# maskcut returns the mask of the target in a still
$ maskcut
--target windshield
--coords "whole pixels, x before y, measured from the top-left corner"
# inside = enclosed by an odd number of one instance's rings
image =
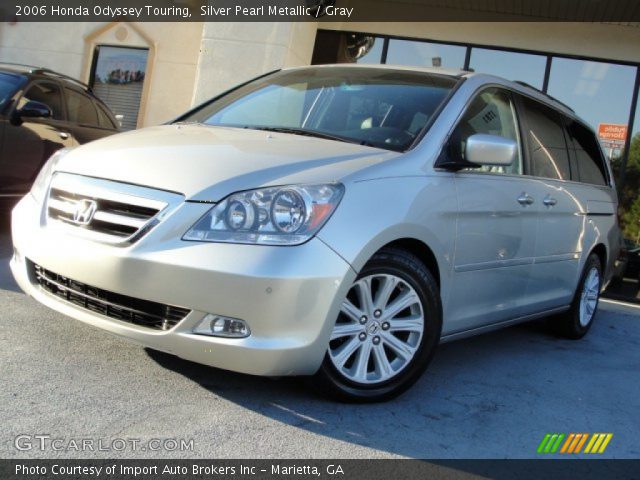
[[[256,80],[212,101],[194,112],[178,119],[182,122],[197,122],[209,125],[270,130],[334,139],[398,151],[407,150],[429,123],[432,117],[456,83],[456,79],[442,75],[373,68],[323,67],[280,72]]]
[[[25,76],[3,72],[0,72],[0,108],[2,108],[8,100],[10,100],[13,95],[16,91],[26,80]]]

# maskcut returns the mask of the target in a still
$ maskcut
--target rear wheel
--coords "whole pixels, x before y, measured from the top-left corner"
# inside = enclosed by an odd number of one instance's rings
[[[313,379],[321,392],[343,401],[373,402],[389,399],[403,392],[417,380],[432,358],[439,340],[441,328],[441,310],[437,284],[429,271],[417,257],[401,249],[390,248],[381,250],[367,264],[349,290],[333,329],[325,359],[319,371]]]
[[[602,283],[602,269],[599,257],[595,254],[591,254],[587,260],[575,295],[570,310],[552,319],[552,324],[557,333],[571,339],[580,339],[587,333],[593,322],[599,302],[600,291]]]

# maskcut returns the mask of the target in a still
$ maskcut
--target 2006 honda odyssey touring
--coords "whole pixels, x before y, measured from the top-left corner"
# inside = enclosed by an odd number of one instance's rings
[[[544,316],[566,337],[581,338],[592,326],[600,292],[609,279],[619,243],[616,191],[594,132],[567,107],[528,86],[481,74],[391,67],[325,66],[281,70],[248,82],[188,112],[171,124],[125,133],[55,154],[41,171],[31,191],[13,210],[12,228],[15,251],[10,265],[21,288],[40,302],[67,315],[155,349],[215,367],[258,375],[309,375],[324,392],[344,400],[376,401],[396,396],[416,381],[431,359],[438,343]]]

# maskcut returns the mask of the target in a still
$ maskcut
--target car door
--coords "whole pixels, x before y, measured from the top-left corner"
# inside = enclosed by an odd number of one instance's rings
[[[527,148],[528,166],[529,172],[532,177],[531,194],[539,205],[540,213],[537,229],[537,239],[534,263],[528,290],[528,296],[533,306],[540,311],[563,306],[569,304],[575,290],[579,265],[581,235],[584,229],[586,206],[571,188],[572,173],[567,134],[563,118],[559,112],[533,99],[524,96],[519,100],[522,107],[522,123],[524,131],[524,142]]]
[[[467,138],[478,133],[502,136],[518,142],[518,154],[515,163],[508,167],[485,167],[461,170],[455,176],[459,208],[456,231],[453,286],[448,305],[449,320],[453,333],[497,323],[527,314],[532,310],[528,307],[527,288],[534,257],[536,241],[536,227],[539,204],[532,201],[530,180],[523,175],[522,145],[514,101],[511,92],[498,88],[489,88],[479,93],[469,105],[451,137],[452,141],[461,143],[457,151],[462,152]]]
[[[64,92],[68,117],[70,123],[70,127],[74,132],[75,137],[80,144],[87,143],[104,137],[116,133],[115,128],[105,128],[104,121],[101,125],[101,118],[98,110],[96,103],[89,95],[77,89],[73,88],[65,87]]]
[[[60,148],[72,146],[75,142],[71,131],[66,121],[61,89],[58,83],[53,81],[41,80],[33,83],[26,88],[23,94],[17,101],[13,109],[9,114],[9,121],[5,123],[0,160],[0,191],[4,194],[23,194],[27,192],[40,169],[51,155]],[[46,104],[50,109],[52,113],[51,118],[20,118],[19,113],[20,109],[30,100],[36,101]]]

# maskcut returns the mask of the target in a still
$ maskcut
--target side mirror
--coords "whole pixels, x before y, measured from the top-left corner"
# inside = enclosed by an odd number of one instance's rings
[[[467,138],[465,149],[465,161],[476,165],[503,166],[509,166],[515,161],[517,154],[517,143],[513,140],[500,136],[484,134],[475,134]]]
[[[32,100],[27,102],[22,108],[16,111],[17,116],[21,118],[48,118],[52,117],[52,111],[50,107],[44,103]]]

